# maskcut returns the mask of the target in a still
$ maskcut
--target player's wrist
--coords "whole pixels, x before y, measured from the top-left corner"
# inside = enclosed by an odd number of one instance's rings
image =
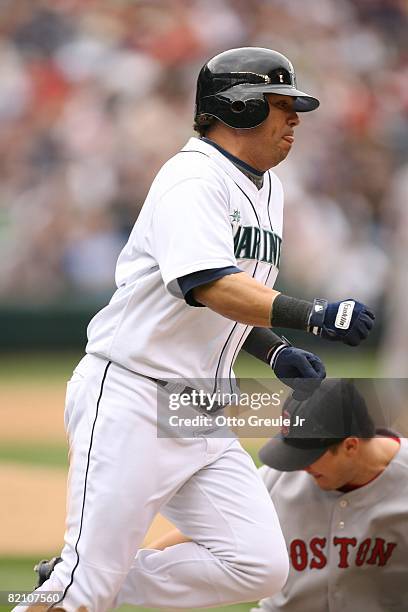
[[[280,294],[274,300],[271,313],[271,327],[280,327],[296,329],[309,332],[315,335],[320,335],[324,326],[327,310],[329,305],[328,300],[320,298],[315,298],[313,302]]]
[[[267,365],[271,365],[271,361],[276,351],[281,347],[287,346],[282,338],[276,334],[270,329],[266,328],[254,327],[246,339],[242,347],[244,351],[258,359]]]
[[[276,327],[294,329],[305,331],[309,331],[310,319],[314,304],[308,301],[291,297],[280,293],[274,300],[272,306],[270,318],[271,327]]]
[[[291,345],[283,339],[278,340],[273,346],[271,346],[267,354],[266,362],[269,364],[272,369],[274,369],[278,357],[282,351]]]
[[[323,327],[324,327],[327,310],[329,305],[328,300],[321,298],[315,298],[312,304],[308,320],[307,331],[315,335],[321,335]]]

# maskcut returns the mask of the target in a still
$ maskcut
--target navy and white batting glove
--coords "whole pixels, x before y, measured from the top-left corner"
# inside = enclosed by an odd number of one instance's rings
[[[367,338],[374,324],[375,317],[373,313],[366,305],[353,299],[349,299],[339,302],[330,303],[326,300],[320,299],[315,299],[309,319],[308,331],[325,339],[333,341],[340,341],[351,346],[358,346],[361,342]]]
[[[285,384],[294,390],[293,396],[297,401],[302,401],[308,398],[320,385],[322,381],[326,376],[326,371],[323,363],[317,355],[289,345],[285,343],[277,345],[270,357],[270,365],[276,376]]]

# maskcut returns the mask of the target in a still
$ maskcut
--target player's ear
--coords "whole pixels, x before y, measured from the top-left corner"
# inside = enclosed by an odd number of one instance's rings
[[[355,454],[359,448],[361,442],[359,438],[355,437],[349,437],[344,440],[342,445],[345,453],[350,456]]]

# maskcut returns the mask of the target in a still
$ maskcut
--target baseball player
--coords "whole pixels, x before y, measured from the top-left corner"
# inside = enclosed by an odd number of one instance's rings
[[[406,527],[408,519],[407,499],[408,495],[408,444],[406,439],[387,429],[377,429],[364,399],[352,383],[340,380],[326,380],[311,398],[302,402],[289,398],[284,405],[283,414],[292,423],[261,450],[260,457],[265,464],[259,471],[268,490],[280,520],[290,558],[289,577],[281,592],[261,601],[251,612],[304,612],[309,609],[318,612],[363,612],[401,612],[406,609],[408,590],[406,575],[408,567]],[[161,550],[188,541],[178,530],[172,530],[150,546]],[[305,419],[302,429],[294,425],[300,418]]]
[[[377,430],[367,410],[366,402],[349,381],[324,381],[320,389],[306,402],[298,402],[292,399],[284,407],[292,419],[297,415],[306,418],[301,440],[294,428],[282,432],[281,436],[270,441],[259,453],[264,464],[260,471],[280,518],[290,557],[290,569],[288,581],[280,593],[262,601],[252,612],[302,612],[306,609],[318,612],[363,612],[401,612],[406,609],[408,599],[407,562],[408,482],[408,441],[387,429]],[[306,437],[319,435],[319,439]]]
[[[235,439],[211,437],[157,437],[157,404],[164,401],[174,378],[193,390],[198,380],[213,390],[234,384],[233,364],[241,347],[270,364],[277,377],[294,379],[293,386],[302,395],[306,378],[320,383],[325,371],[318,357],[288,345],[269,329],[273,327],[300,329],[330,340],[357,346],[370,333],[374,316],[364,304],[352,299],[331,303],[320,299],[310,302],[281,294],[272,288],[278,273],[281,252],[283,199],[282,186],[271,168],[284,160],[292,147],[300,113],[317,109],[319,100],[297,89],[293,66],[285,56],[268,49],[246,48],[225,51],[205,64],[198,77],[195,122],[200,138],[193,138],[163,166],[153,182],[141,212],[117,263],[116,291],[108,305],[89,324],[87,350],[68,384],[65,418],[70,447],[70,463],[66,531],[61,560],[40,564],[40,590],[61,592],[60,599],[51,605],[72,612],[81,606],[99,612],[126,602],[141,606],[191,609],[263,598],[280,590],[287,579],[288,555],[275,509],[252,461]],[[152,519],[159,510],[194,541],[162,551],[138,550]]]

